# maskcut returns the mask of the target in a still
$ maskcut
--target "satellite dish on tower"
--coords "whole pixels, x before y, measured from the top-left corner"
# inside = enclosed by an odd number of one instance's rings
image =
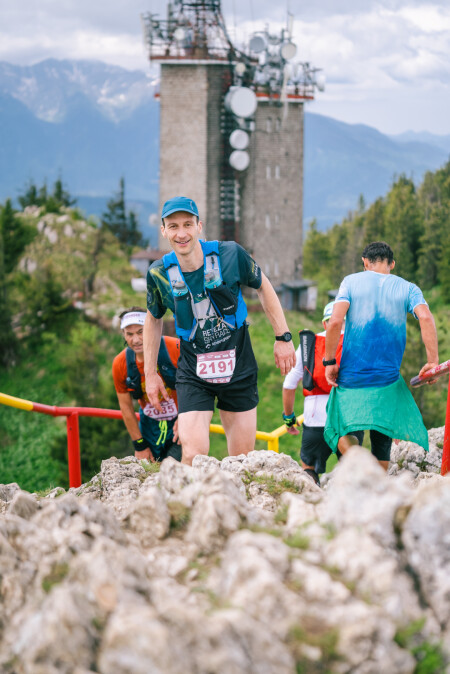
[[[289,42],[282,45],[280,51],[281,55],[285,60],[289,60],[295,57],[297,50],[297,48],[295,44],[291,42]]]
[[[238,62],[235,66],[235,71],[238,76],[242,76],[245,72],[246,71],[246,67],[244,63],[240,62]]]
[[[179,42],[180,42],[184,40],[186,36],[186,32],[185,31],[182,27],[179,27],[175,29],[174,34],[173,34],[176,41]]]
[[[230,165],[237,171],[244,171],[249,166],[250,160],[249,155],[246,151],[236,150],[231,153],[229,160]]]
[[[240,87],[232,86],[226,94],[224,101],[225,107],[237,117],[246,118],[250,117],[255,113],[257,105],[257,101],[255,93],[250,89],[246,87]]]
[[[266,48],[266,42],[263,36],[261,35],[253,35],[249,42],[249,49],[254,52],[259,53],[263,52]]]
[[[248,147],[249,143],[249,136],[247,132],[241,129],[235,129],[231,134],[229,140],[231,147],[236,150],[244,150]]]
[[[323,92],[325,89],[326,79],[324,74],[319,74],[316,78],[316,84],[319,91]]]

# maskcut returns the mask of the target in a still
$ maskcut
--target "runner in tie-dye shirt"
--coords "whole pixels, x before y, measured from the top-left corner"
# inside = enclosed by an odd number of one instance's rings
[[[366,246],[362,256],[365,271],[345,277],[340,287],[327,334],[325,362],[333,361],[344,317],[346,317],[346,327],[340,367],[332,363],[326,367],[327,380],[335,387],[329,401],[325,437],[334,450],[338,447],[343,454],[354,442],[350,432],[357,430],[371,430],[372,452],[387,470],[392,437],[415,441],[422,446],[428,447],[427,435],[420,414],[400,374],[400,367],[406,343],[406,319],[408,311],[418,319],[427,354],[427,362],[421,370],[421,374],[438,364],[438,345],[434,320],[420,289],[415,285],[397,276],[389,275],[395,265],[391,248],[385,242],[375,242]]]

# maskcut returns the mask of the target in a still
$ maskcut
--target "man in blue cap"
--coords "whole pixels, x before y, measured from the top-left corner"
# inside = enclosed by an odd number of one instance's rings
[[[197,454],[209,454],[209,428],[216,400],[226,435],[229,455],[237,455],[254,450],[256,429],[257,383],[257,365],[252,349],[246,320],[247,310],[242,296],[241,285],[255,289],[275,334],[274,354],[276,365],[284,376],[295,364],[295,350],[279,300],[270,282],[247,252],[234,241],[204,241],[200,239],[202,224],[195,201],[186,197],[174,197],[163,205],[161,232],[174,250],[150,266],[147,276],[147,314],[144,331],[145,377],[147,395],[157,409],[162,398],[166,399],[166,391],[155,367],[162,328],[162,317],[168,308],[174,313],[177,334],[181,341],[176,383],[179,408],[179,435],[183,450],[182,461],[190,465]]]

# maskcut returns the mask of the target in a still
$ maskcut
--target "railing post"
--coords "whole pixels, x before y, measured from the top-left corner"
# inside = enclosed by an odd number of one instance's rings
[[[81,477],[80,442],[79,439],[79,416],[78,412],[74,412],[67,415],[67,440],[68,460],[69,482],[69,487],[78,487],[82,484]]]
[[[441,475],[444,475],[449,472],[450,468],[450,375],[449,377],[449,381],[447,397],[446,417],[445,426],[444,437],[441,472]]]

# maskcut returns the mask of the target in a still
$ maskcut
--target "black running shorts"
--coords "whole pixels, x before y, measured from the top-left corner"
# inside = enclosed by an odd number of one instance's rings
[[[313,466],[316,473],[321,474],[326,471],[326,464],[327,460],[332,453],[331,449],[323,437],[324,427],[309,427],[303,423],[302,431],[301,458],[304,463],[309,466]],[[364,437],[364,431],[356,431],[351,434],[356,436],[361,445]],[[338,457],[340,457],[340,452],[338,451]]]
[[[194,378],[188,382],[177,383],[176,388],[177,393],[179,414],[191,411],[214,411],[215,398],[217,401],[217,409],[233,412],[244,412],[255,408],[259,401],[257,385],[257,372],[247,377],[224,384],[213,384]]]

